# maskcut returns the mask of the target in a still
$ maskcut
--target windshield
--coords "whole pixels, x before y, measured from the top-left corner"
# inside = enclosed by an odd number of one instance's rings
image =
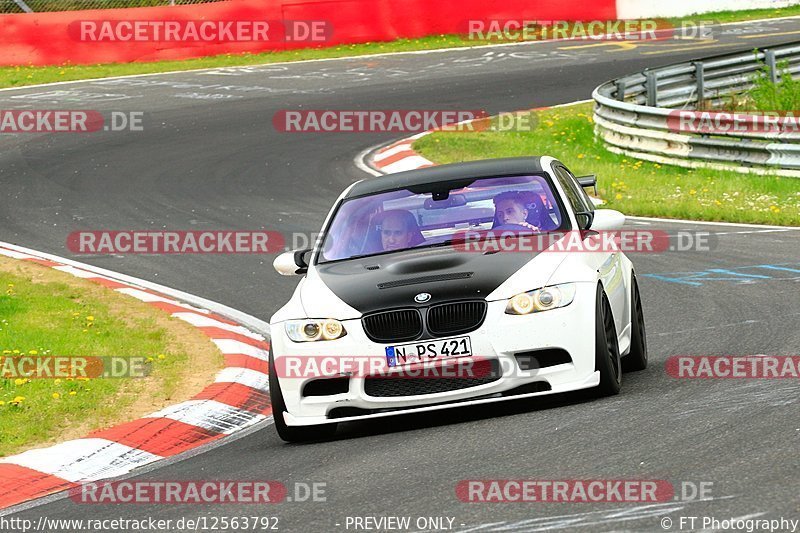
[[[409,190],[391,191],[345,200],[335,214],[325,235],[318,263],[389,253],[405,250],[446,245],[458,234],[468,230],[513,230],[531,232],[547,232],[564,229],[565,217],[548,178],[540,175],[476,179],[465,188],[463,180],[452,189],[447,190],[447,184],[431,184],[431,191],[422,193]]]

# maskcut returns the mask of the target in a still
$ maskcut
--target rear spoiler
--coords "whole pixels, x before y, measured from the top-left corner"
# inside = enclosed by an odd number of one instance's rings
[[[586,176],[578,177],[577,180],[581,186],[581,187],[586,188],[594,188],[594,193],[596,197],[597,193],[597,175],[588,175]]]

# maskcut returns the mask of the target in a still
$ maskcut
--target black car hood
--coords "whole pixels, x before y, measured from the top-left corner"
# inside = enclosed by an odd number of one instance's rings
[[[321,281],[339,298],[348,305],[364,314],[380,310],[403,307],[421,307],[453,300],[470,299],[484,299],[518,270],[533,259],[536,254],[526,253],[468,253],[451,249],[437,248],[432,249],[402,252],[316,265],[316,271]],[[430,293],[430,299],[422,302],[416,302],[414,297],[422,293]]]

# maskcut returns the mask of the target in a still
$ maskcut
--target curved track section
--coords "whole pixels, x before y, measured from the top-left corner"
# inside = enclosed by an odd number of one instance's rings
[[[285,446],[269,428],[185,461],[140,475],[138,479],[259,479],[326,484],[326,502],[288,502],[265,509],[261,506],[84,506],[62,499],[16,513],[20,518],[169,518],[269,514],[279,517],[282,531],[346,531],[347,516],[436,516],[453,518],[453,531],[658,531],[660,516],[797,518],[797,449],[800,432],[797,386],[795,381],[675,380],[664,372],[663,363],[671,354],[798,354],[800,231],[639,221],[655,228],[712,229],[719,243],[713,253],[668,253],[634,257],[647,318],[652,366],[648,371],[626,375],[622,395],[590,403],[574,396],[535,403],[409,417],[343,427],[337,441],[301,446]],[[317,231],[333,198],[348,184],[367,175],[354,168],[353,158],[367,147],[392,140],[393,134],[280,134],[272,128],[272,115],[280,109],[485,109],[491,113],[582,100],[602,81],[654,65],[783,42],[800,29],[796,20],[727,26],[713,42],[662,41],[627,47],[614,43],[556,42],[254,67],[87,82],[0,92],[2,108],[80,108],[145,111],[145,132],[3,137],[0,141],[0,181],[3,185],[0,231],[4,240],[64,255],[67,233],[79,229],[265,229],[307,233]],[[80,260],[198,294],[265,319],[289,297],[295,285],[271,271],[271,256],[97,256]],[[700,500],[655,504],[471,504],[459,502],[455,490],[459,479],[660,479],[714,483],[712,494]]]

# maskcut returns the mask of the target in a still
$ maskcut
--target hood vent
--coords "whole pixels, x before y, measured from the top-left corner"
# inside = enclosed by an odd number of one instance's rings
[[[387,289],[419,284],[428,283],[433,283],[445,281],[467,279],[472,278],[475,272],[461,272],[459,273],[443,274],[420,277],[404,279],[376,284],[379,289]]]

